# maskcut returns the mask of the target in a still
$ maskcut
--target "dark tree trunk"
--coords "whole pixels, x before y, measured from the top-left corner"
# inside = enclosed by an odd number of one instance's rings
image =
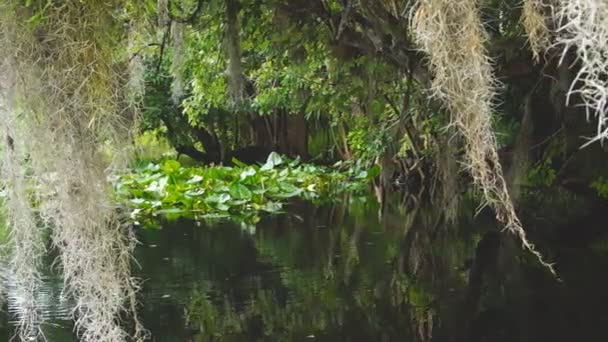
[[[275,150],[280,153],[292,157],[299,157],[304,160],[309,159],[308,142],[308,124],[304,113],[290,114],[280,111],[271,115],[254,115],[251,124],[252,131],[254,138],[254,145],[269,148]]]
[[[188,156],[198,162],[205,164],[209,164],[213,163],[218,164],[221,162],[222,150],[221,144],[217,136],[211,133],[207,129],[200,127],[194,127],[189,124],[186,119],[180,111],[176,109],[172,113],[172,118],[165,115],[160,118],[167,128],[167,133],[168,139],[177,152]],[[198,150],[195,146],[198,141],[203,147],[204,151]]]
[[[308,142],[308,123],[303,112],[287,116],[287,123],[288,121],[286,132],[287,132],[288,148],[288,155],[294,156],[298,156],[304,160],[309,159]]]

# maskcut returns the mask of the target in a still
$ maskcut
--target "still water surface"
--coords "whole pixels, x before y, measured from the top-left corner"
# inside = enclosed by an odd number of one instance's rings
[[[141,315],[155,342],[202,341],[459,341],[608,341],[608,242],[602,242],[603,233],[586,240],[569,238],[572,229],[585,229],[594,222],[577,222],[559,229],[560,235],[541,247],[556,261],[563,281],[558,282],[530,258],[484,214],[474,218],[463,215],[460,223],[448,226],[436,219],[436,211],[414,210],[408,213],[388,210],[380,219],[374,203],[359,202],[319,208],[303,203],[294,203],[287,214],[265,218],[253,228],[230,223],[202,224],[187,220],[162,223],[162,229],[143,229],[138,232],[141,244],[136,251],[136,275],[144,280],[141,296]],[[46,318],[44,332],[50,342],[78,341],[73,334],[68,303],[60,298],[61,278],[48,271],[36,305]],[[8,313],[3,314],[0,329],[0,341],[8,341],[11,334],[11,313],[15,298],[11,298],[9,280]]]

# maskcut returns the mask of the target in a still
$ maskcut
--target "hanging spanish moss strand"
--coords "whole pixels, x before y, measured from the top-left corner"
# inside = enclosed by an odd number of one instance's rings
[[[596,141],[602,141],[608,137],[608,2],[601,0],[558,0],[556,12],[557,31],[558,35],[556,44],[563,47],[563,54],[562,61],[568,51],[574,50],[581,67],[571,86],[568,98],[575,94],[580,96],[586,108],[587,121],[594,117],[598,120],[596,133],[585,146]]]
[[[524,0],[523,5],[521,22],[526,32],[535,62],[540,62],[540,56],[550,45],[550,31],[548,27],[544,13],[547,6],[543,2],[543,0]]]
[[[133,22],[129,27],[127,39],[128,77],[128,98],[130,101],[130,106],[135,109],[138,113],[143,101],[145,89],[145,70],[144,59],[140,52],[145,48],[144,44],[139,43],[145,39],[140,37],[142,30],[143,32],[142,24],[138,22]]]
[[[82,342],[111,342],[131,340],[141,341],[146,335],[137,318],[135,298],[137,283],[131,276],[130,266],[133,243],[132,236],[118,215],[107,180],[109,168],[112,164],[113,155],[105,153],[108,145],[121,146],[133,120],[124,109],[127,80],[123,79],[124,61],[115,61],[114,44],[120,43],[108,36],[108,30],[123,28],[112,16],[113,5],[107,2],[79,1],[67,2],[50,0],[43,9],[45,16],[36,31],[26,25],[34,10],[22,6],[19,1],[8,1],[0,11],[0,29],[4,56],[0,51],[0,59],[10,61],[6,68],[19,75],[10,86],[13,90],[8,110],[15,124],[24,126],[22,140],[27,142],[28,163],[19,165],[21,174],[30,173],[31,183],[36,185],[40,218],[52,228],[52,242],[59,252],[59,259],[64,278],[64,295],[74,299],[75,306],[73,310],[76,332]],[[128,313],[133,319],[135,331],[128,333],[118,319]],[[12,229],[24,235],[23,228],[15,225]],[[24,240],[34,243],[30,236]]]
[[[168,27],[166,26],[169,25],[170,20],[169,13],[168,0],[157,0],[157,14],[158,26],[162,28]]]
[[[542,264],[555,274],[553,266],[543,260],[541,255],[529,241],[511,201],[498,156],[496,139],[492,129],[491,118],[496,85],[489,58],[484,47],[486,36],[479,15],[479,10],[476,0],[420,0],[414,10],[411,25],[417,42],[429,56],[429,63],[434,76],[431,87],[432,94],[444,104],[451,114],[451,123],[462,137],[465,149],[465,165],[473,177],[475,183],[482,192],[487,203],[495,209],[498,220],[502,222],[507,230],[518,236],[524,248],[534,254]]]
[[[185,28],[185,24],[177,22],[174,22],[171,28],[171,44],[172,48],[171,73],[172,78],[171,89],[171,97],[174,104],[180,105],[185,93],[185,82],[183,74],[183,67],[185,60],[185,44],[184,40]]]
[[[9,233],[9,247],[11,252],[9,262],[9,273],[11,297],[15,300],[13,304],[17,321],[17,327],[14,335],[22,341],[36,341],[42,338],[42,333],[40,327],[42,323],[41,317],[36,307],[36,295],[41,284],[40,273],[40,268],[42,256],[45,250],[42,238],[42,230],[36,223],[34,212],[31,206],[32,200],[28,192],[27,168],[25,162],[24,138],[5,102],[10,101],[8,93],[12,82],[7,80],[15,75],[0,75],[0,127],[5,144],[1,156],[0,174],[6,190],[7,198],[6,204]],[[11,71],[5,67],[8,60],[0,61],[0,66],[4,70]]]

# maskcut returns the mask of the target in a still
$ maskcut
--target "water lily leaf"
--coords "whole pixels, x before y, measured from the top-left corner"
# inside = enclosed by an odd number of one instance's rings
[[[202,189],[198,189],[200,190],[189,190],[184,193],[185,196],[190,197],[196,197],[201,196],[205,194],[205,191]]]
[[[153,181],[145,190],[149,192],[163,193],[167,184],[168,180],[168,177],[163,177],[155,181]]]
[[[230,194],[233,198],[240,199],[251,199],[252,195],[253,195],[251,191],[245,186],[241,184],[237,183],[233,184],[230,188]]]
[[[250,167],[249,167],[243,171],[240,175],[240,179],[243,180],[247,178],[255,175],[256,174],[256,170],[254,168]]]
[[[139,183],[140,184],[146,184],[163,177],[162,173],[155,173],[149,174],[148,173],[141,175],[137,175],[135,180],[132,181]]]
[[[160,170],[160,166],[158,164],[152,163],[150,163],[146,165],[147,166],[143,168],[143,171],[152,171],[154,172]]]
[[[264,195],[267,191],[269,189],[263,188],[256,188],[258,189],[254,189],[252,192],[257,195]]]
[[[181,169],[181,164],[176,160],[168,160],[162,163],[161,170],[166,174],[172,174],[176,172]]]
[[[292,197],[297,196],[301,194],[303,190],[290,183],[281,183],[279,187],[281,191],[280,195],[278,196],[289,198],[287,197]]]
[[[218,194],[216,193],[229,192],[229,187],[223,183],[221,184],[217,184],[212,188],[212,192]]]
[[[193,198],[184,196],[184,194],[180,192],[172,192],[167,195],[167,196],[163,198],[163,202],[165,206],[170,205],[177,203],[181,203],[187,205],[185,206],[190,206],[191,201],[192,203],[192,199]]]
[[[272,202],[273,201],[266,203],[266,204],[262,209],[270,213],[277,213],[281,211],[282,209],[282,204],[278,202]]]
[[[204,178],[199,175],[195,175],[187,181],[188,184],[192,184],[201,182],[203,179]]]
[[[229,201],[230,201],[230,195],[228,194],[220,194],[218,203],[225,203]]]
[[[218,194],[212,195],[210,196],[205,199],[205,202],[210,203],[215,203],[222,204],[230,200],[231,198],[231,196],[229,194],[225,193],[220,193],[222,194]]]
[[[178,214],[184,212],[184,210],[180,208],[168,208],[164,209],[161,209],[156,211],[157,214]]]
[[[230,208],[230,206],[225,204],[219,204],[216,206],[216,210],[217,209],[221,211],[228,211]]]
[[[142,198],[134,198],[129,201],[132,203],[138,205],[142,204],[147,201],[146,200]]]
[[[141,212],[142,210],[138,208],[137,208],[133,210],[132,210],[130,214],[131,219],[135,220]]]
[[[289,163],[289,167],[294,167],[298,166],[301,162],[301,160],[300,156],[297,156],[296,159],[295,159]]]
[[[265,171],[274,169],[277,166],[283,163],[283,160],[281,156],[277,153],[273,151],[274,152],[271,152],[267,159],[266,163],[262,166],[260,170]]]
[[[223,213],[210,213],[206,214],[200,215],[201,218],[214,219],[229,218],[230,216],[229,214]]]

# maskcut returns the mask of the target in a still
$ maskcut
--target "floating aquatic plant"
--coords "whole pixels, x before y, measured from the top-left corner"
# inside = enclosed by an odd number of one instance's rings
[[[125,201],[133,208],[132,218],[144,221],[156,215],[174,216],[188,216],[200,219],[231,219],[255,224],[261,212],[274,213],[281,212],[284,204],[290,198],[297,197],[313,201],[331,200],[344,193],[359,193],[366,189],[370,180],[378,172],[375,168],[369,171],[352,169],[345,171],[287,160],[273,152],[264,165],[242,165],[235,167],[184,167],[174,160],[169,160],[159,163],[151,163],[133,173],[121,176],[116,181],[116,193],[121,200]]]

